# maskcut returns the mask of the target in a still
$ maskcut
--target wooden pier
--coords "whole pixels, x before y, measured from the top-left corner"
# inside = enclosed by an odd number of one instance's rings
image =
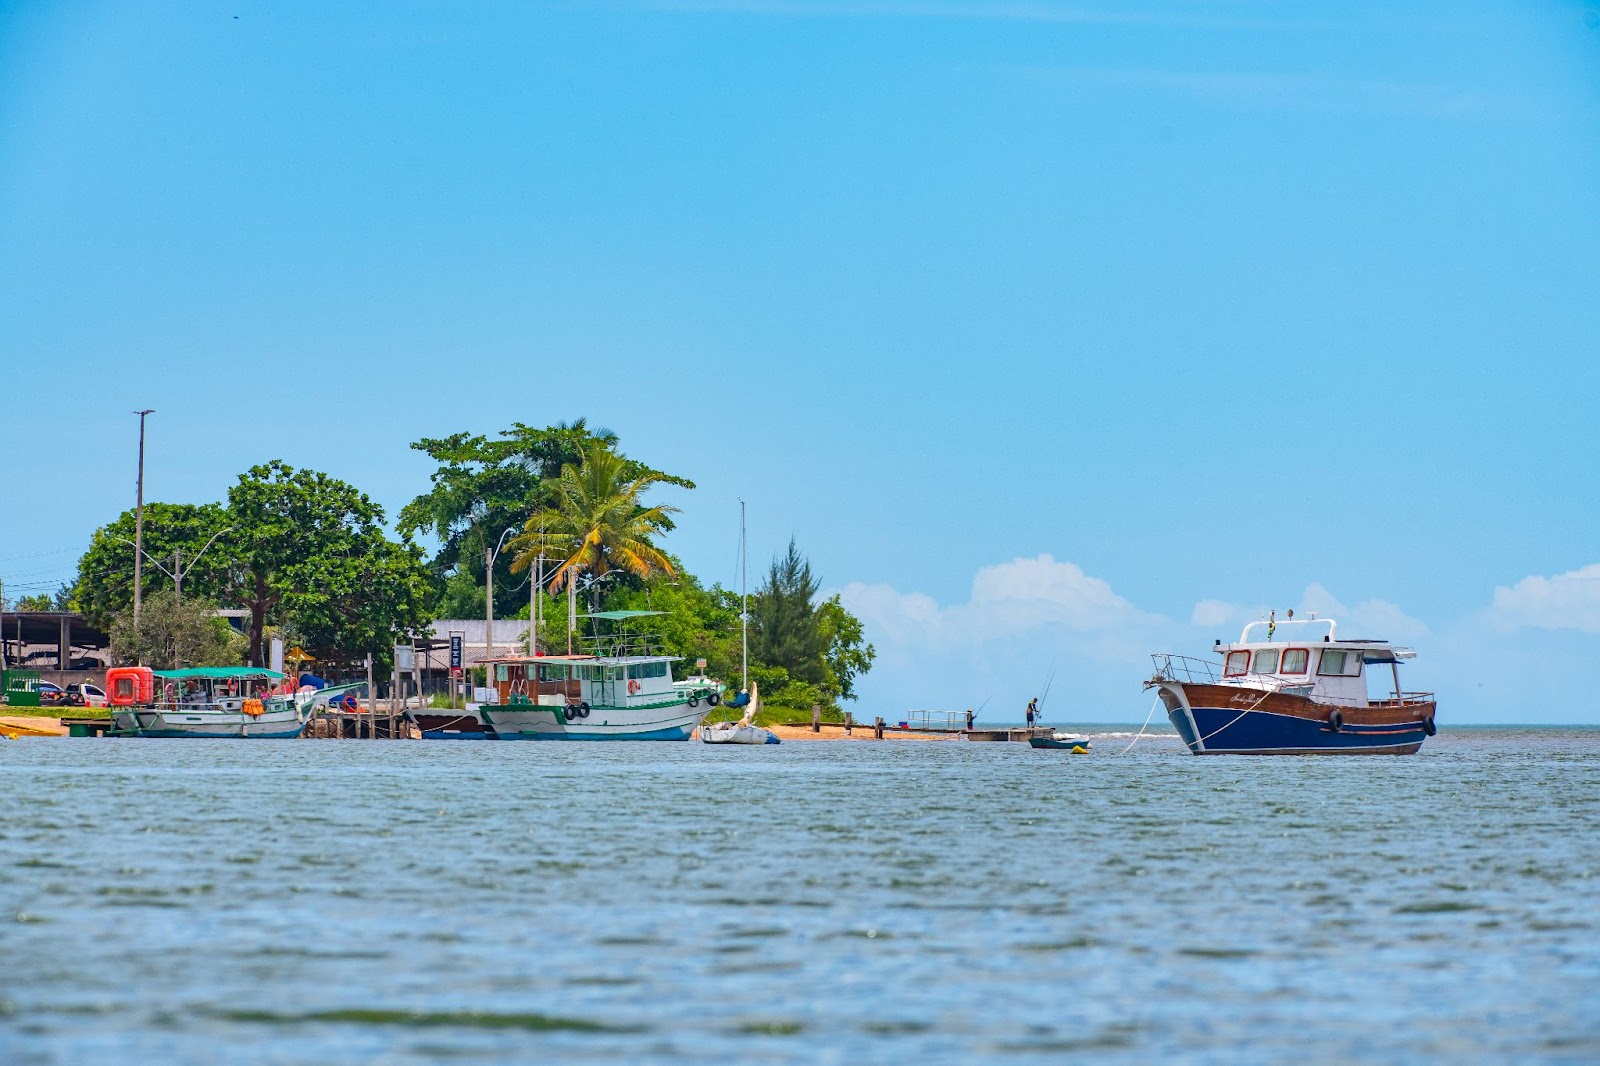
[[[366,712],[325,711],[314,713],[302,734],[302,739],[364,739],[397,740],[420,739],[420,734],[412,723],[402,714],[374,714]]]

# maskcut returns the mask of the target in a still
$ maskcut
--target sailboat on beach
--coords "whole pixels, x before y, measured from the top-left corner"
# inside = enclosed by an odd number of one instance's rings
[[[731,709],[743,709],[743,716],[736,722],[703,723],[699,731],[700,739],[706,744],[736,744],[757,745],[780,744],[779,738],[768,729],[754,725],[754,719],[759,707],[758,688],[748,677],[748,602],[747,579],[747,544],[744,501],[741,500],[741,624],[742,690],[725,704]]]

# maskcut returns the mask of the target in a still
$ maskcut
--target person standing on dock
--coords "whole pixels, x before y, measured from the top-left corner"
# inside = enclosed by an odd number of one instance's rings
[[[974,711],[969,707],[966,711],[966,729],[968,732],[972,732],[974,721]]]
[[[1038,699],[1036,696],[1028,703],[1026,715],[1027,725],[1030,729],[1034,727],[1038,714]]]

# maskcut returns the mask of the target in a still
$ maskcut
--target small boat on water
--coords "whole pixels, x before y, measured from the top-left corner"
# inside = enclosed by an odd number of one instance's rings
[[[1215,646],[1221,663],[1162,653],[1152,656],[1156,670],[1144,688],[1155,689],[1181,739],[1194,754],[1411,754],[1436,732],[1434,694],[1402,690],[1397,667],[1416,652],[1381,640],[1339,639],[1334,619],[1293,619],[1257,621],[1245,626],[1238,642]],[[1368,696],[1369,678],[1375,686],[1393,680],[1390,695]]]
[[[154,670],[144,667],[118,667],[107,671],[108,701],[112,709],[115,731],[125,736],[183,738],[293,739],[301,734],[312,712],[311,704],[282,689],[283,673],[256,667],[198,667],[174,670]]]
[[[1085,736],[1056,731],[1047,736],[1041,737],[1037,736],[1029,738],[1030,747],[1044,749],[1062,749],[1071,751],[1078,754],[1087,753],[1093,746]]]
[[[673,683],[671,665],[681,657],[663,655],[656,635],[619,633],[586,640],[594,653],[583,655],[522,656],[490,660],[495,699],[477,707],[484,721],[500,740],[687,740],[709,711],[720,703],[722,686],[715,682],[680,688]],[[616,622],[664,612],[613,611],[592,613],[589,618]]]
[[[754,724],[754,719],[759,707],[759,700],[757,687],[753,682],[744,703],[744,713],[738,721],[710,722],[700,725],[699,734],[702,743],[713,744],[774,745],[781,743],[780,738],[769,730]],[[728,706],[737,706],[733,701],[729,701]],[[747,694],[741,693],[738,698],[744,698]]]

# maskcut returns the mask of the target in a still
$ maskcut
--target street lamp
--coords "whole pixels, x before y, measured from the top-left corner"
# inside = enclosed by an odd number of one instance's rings
[[[509,527],[502,532],[492,551],[486,549],[486,624],[485,659],[492,654],[493,642],[493,566],[507,536],[517,533],[516,527]]]
[[[176,600],[181,605],[183,575],[191,572],[205,552],[222,535],[232,531],[235,527],[230,526],[216,532],[190,561],[187,569],[182,566],[180,549],[174,549],[174,568],[169,570],[152,556],[145,552],[140,545],[111,533],[112,538],[136,547],[136,561],[140,555],[149,560],[151,564],[174,580]]]

